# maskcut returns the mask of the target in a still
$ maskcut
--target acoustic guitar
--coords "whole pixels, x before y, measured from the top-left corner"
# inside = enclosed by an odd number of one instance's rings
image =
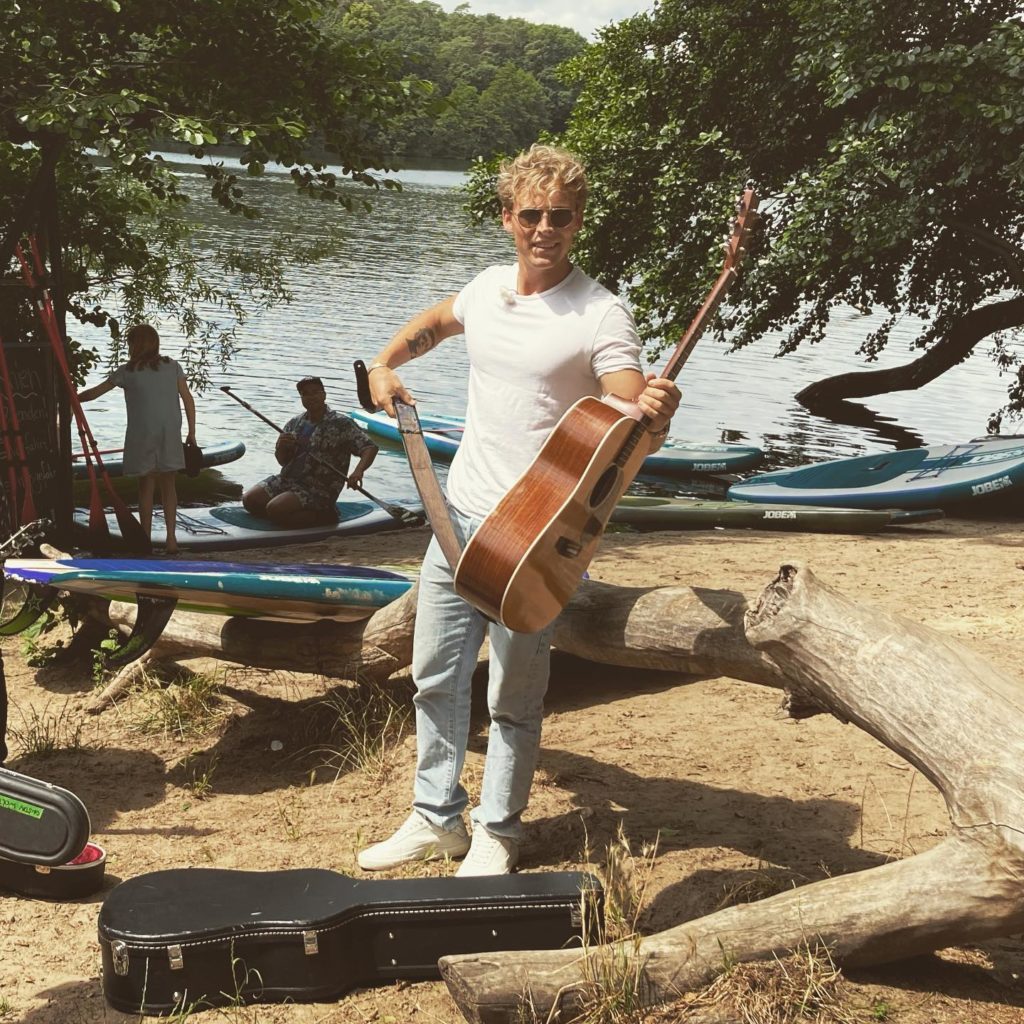
[[[532,464],[485,519],[464,549],[454,576],[455,590],[468,602],[514,631],[535,632],[551,623],[572,596],[595,552],[612,511],[650,451],[649,417],[627,415],[606,399],[586,396],[569,408],[555,427]],[[669,360],[662,376],[674,380],[736,275],[756,220],[757,196],[748,188],[741,197],[739,211],[726,250],[724,265],[712,289]]]

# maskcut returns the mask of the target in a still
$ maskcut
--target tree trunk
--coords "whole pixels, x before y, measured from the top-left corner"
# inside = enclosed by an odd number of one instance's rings
[[[826,945],[838,962],[850,965],[875,964],[927,952],[947,945],[1018,932],[1024,927],[1024,897],[1018,881],[1024,869],[1024,690],[962,645],[916,623],[864,607],[822,585],[809,570],[786,565],[746,617],[746,636],[753,647],[766,653],[801,696],[866,730],[923,772],[943,794],[950,812],[951,835],[934,849],[906,860],[818,882],[751,904],[735,906],[634,942],[588,949],[455,956],[441,960],[442,975],[466,1020],[492,1023],[517,1021],[527,1003],[539,1019],[563,1022],[577,1015],[596,991],[595,982],[615,963],[618,975],[633,973],[641,1005],[663,1001],[708,982],[729,961],[762,959],[807,945]]]
[[[998,331],[1024,325],[1024,298],[1015,298],[975,308],[958,322],[948,336],[931,347],[922,356],[908,364],[887,369],[844,373],[814,383],[797,393],[796,397],[804,406],[827,414],[827,404],[845,399],[865,397],[905,390],[915,390],[930,382],[965,359],[982,339]]]
[[[557,621],[554,644],[559,650],[596,662],[645,669],[658,669],[700,676],[725,676],[780,688],[786,682],[769,657],[752,647],[744,636],[743,619],[748,603],[741,593],[681,587],[626,588],[585,580]],[[299,624],[175,611],[159,641],[152,648],[154,659],[205,656],[256,667],[302,670],[336,678],[381,680],[410,665],[417,590],[413,588],[399,599],[375,613],[370,619],[355,623],[322,622]],[[135,605],[112,603],[108,614],[112,621],[122,626],[134,621]]]

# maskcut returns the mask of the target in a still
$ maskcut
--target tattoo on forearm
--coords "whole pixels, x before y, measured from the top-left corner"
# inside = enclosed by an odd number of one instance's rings
[[[423,354],[433,349],[440,342],[432,328],[422,328],[411,337],[406,339],[406,343],[410,356],[414,358]]]

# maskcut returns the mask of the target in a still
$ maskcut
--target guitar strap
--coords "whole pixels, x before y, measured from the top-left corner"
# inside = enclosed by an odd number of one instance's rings
[[[451,518],[447,504],[436,475],[423,435],[417,411],[415,407],[395,399],[394,406],[400,434],[414,480],[432,530],[445,557],[454,572],[462,554],[463,544]]]

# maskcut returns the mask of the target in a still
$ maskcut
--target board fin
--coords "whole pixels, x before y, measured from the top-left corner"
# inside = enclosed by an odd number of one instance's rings
[[[104,657],[104,665],[108,668],[122,667],[136,660],[144,654],[156,643],[166,626],[177,604],[177,597],[158,598],[139,595],[137,599],[138,610],[131,633],[125,642]]]

